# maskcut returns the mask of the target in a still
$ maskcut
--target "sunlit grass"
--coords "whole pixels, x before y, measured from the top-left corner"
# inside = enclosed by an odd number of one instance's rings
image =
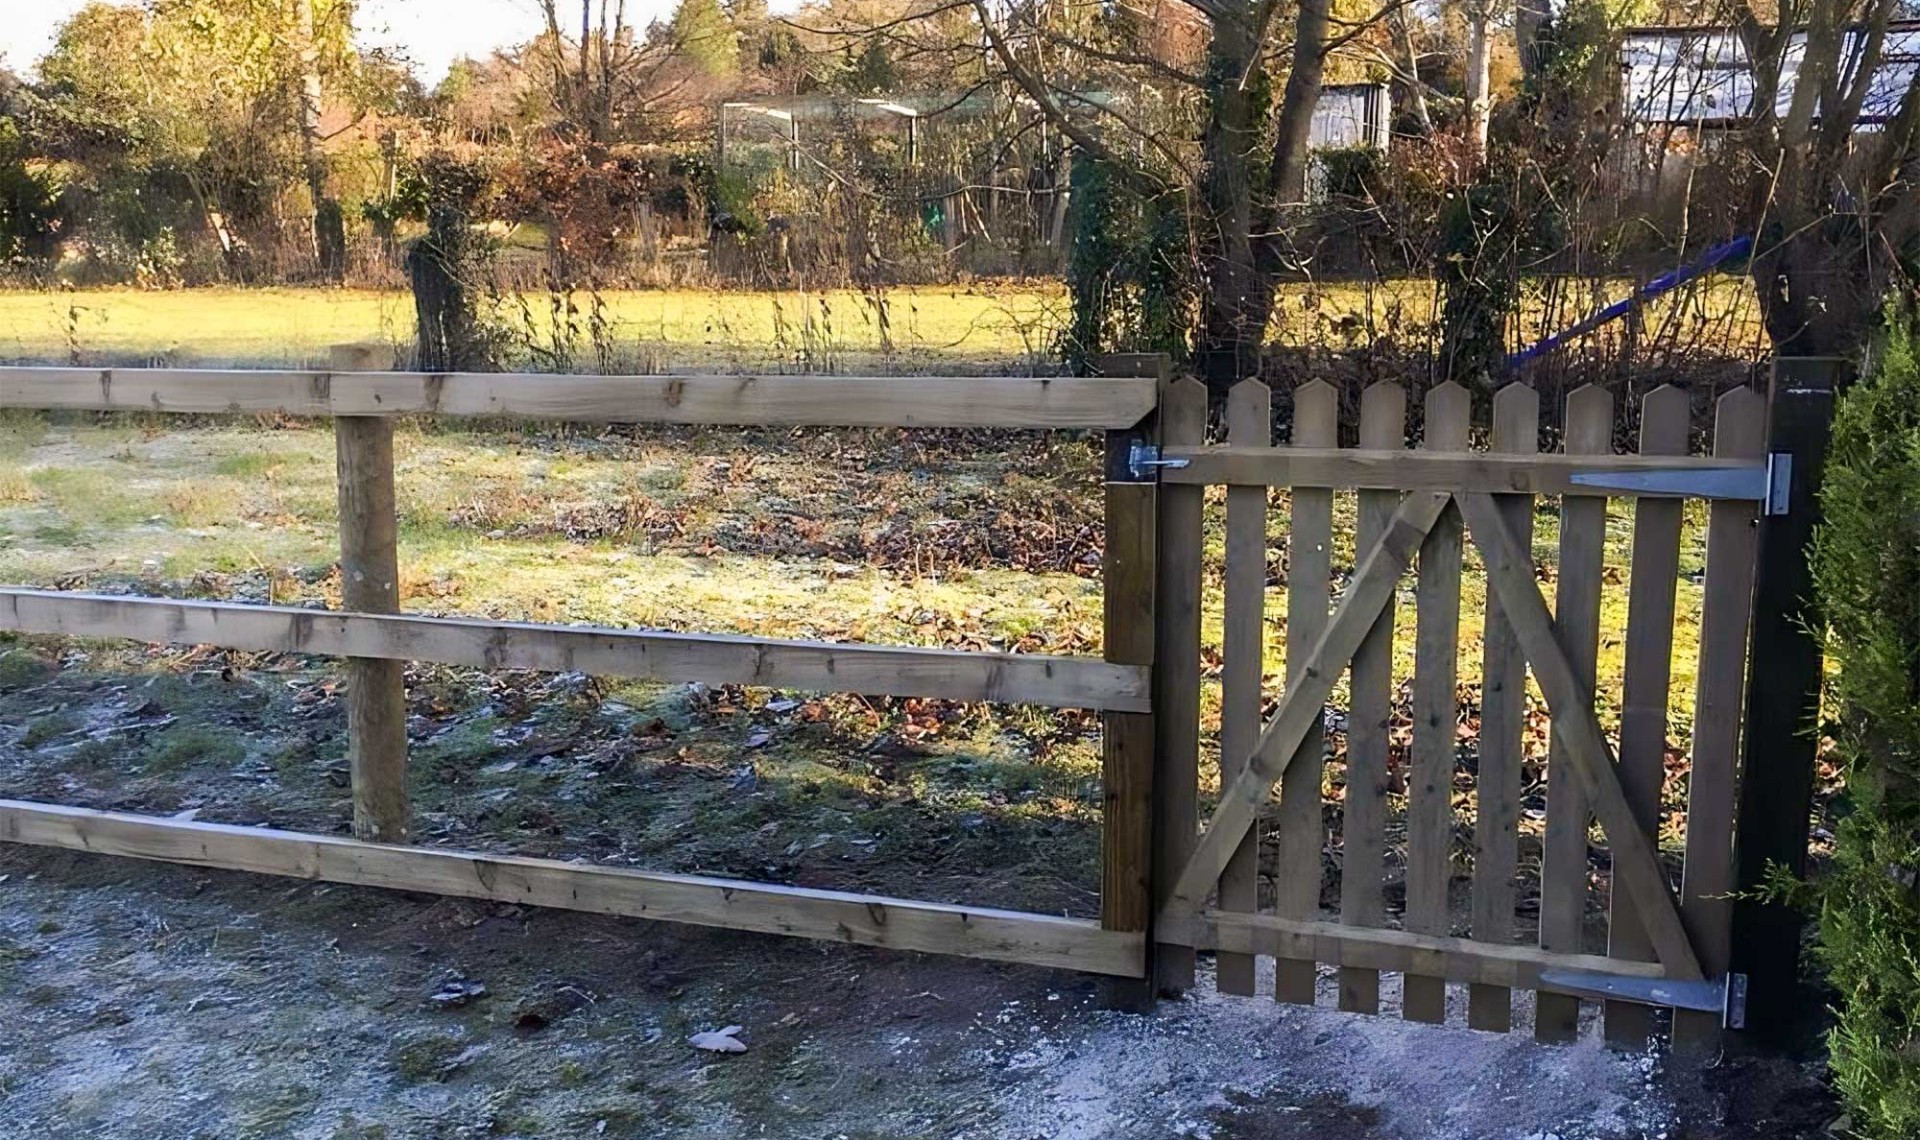
[[[1022,367],[1058,360],[1059,335],[1070,319],[1066,292],[1056,281],[822,291],[658,290],[601,292],[575,295],[556,315],[550,295],[509,296],[489,302],[486,313],[503,343],[538,365],[593,372],[602,364],[590,333],[596,319],[606,328],[601,342],[618,370],[922,371]],[[209,288],[166,292],[115,289],[62,292],[0,291],[0,359],[53,363],[168,363],[255,366],[323,364],[330,345],[371,340],[403,347],[414,340],[414,308],[406,293],[359,290]],[[1440,295],[1429,278],[1398,278],[1372,282],[1289,282],[1281,287],[1269,332],[1275,344],[1349,350],[1384,344],[1412,350],[1434,339],[1442,315]],[[1699,346],[1736,355],[1759,347],[1758,312],[1744,278],[1722,276],[1703,280],[1646,305],[1639,316],[1642,341]],[[1553,282],[1527,281],[1509,334],[1516,348],[1562,328],[1630,292],[1627,280]],[[571,344],[555,357],[556,329],[572,325]],[[1617,338],[1625,327],[1617,323],[1598,335]],[[549,354],[528,356],[529,344]]]

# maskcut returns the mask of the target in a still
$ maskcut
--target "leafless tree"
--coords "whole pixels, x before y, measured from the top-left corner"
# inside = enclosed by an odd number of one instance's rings
[[[1904,86],[1890,115],[1874,115],[1866,103],[1875,78],[1888,59],[1888,31],[1899,0],[1796,0],[1782,5],[1778,20],[1767,19],[1749,0],[1735,0],[1733,18],[1755,71],[1752,111],[1732,158],[1745,185],[1747,220],[1758,237],[1751,270],[1767,329],[1777,353],[1795,355],[1842,355],[1855,350],[1920,232],[1920,70]]]

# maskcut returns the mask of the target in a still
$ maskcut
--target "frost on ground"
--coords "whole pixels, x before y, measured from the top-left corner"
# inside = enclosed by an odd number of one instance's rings
[[[1072,1038],[1041,1039],[998,1060],[1045,1076],[1010,1089],[995,1136],[1087,1140],[1124,1136],[1231,1137],[1405,1136],[1434,1140],[1659,1137],[1677,1132],[1681,1114],[1653,1056],[1612,1053],[1591,1037],[1570,1048],[1540,1048],[1525,1033],[1497,1035],[1277,1004],[1267,1000],[1218,996],[1203,979],[1199,992],[1147,1019],[1103,1012],[1088,1014]]]
[[[1656,1057],[1534,1045],[1524,1033],[1496,1035],[1209,994],[1166,1003],[1150,1018],[1102,1010],[1096,983],[1079,975],[157,865],[0,846],[0,1051],[0,1137],[357,1140],[578,1136],[724,1138],[1052,1140],[1401,1140],[1707,1140],[1820,1136],[1832,1113],[1820,1089],[1795,1066],[1686,1068]],[[735,1025],[745,1052],[713,1054],[689,1045],[688,1038]]]

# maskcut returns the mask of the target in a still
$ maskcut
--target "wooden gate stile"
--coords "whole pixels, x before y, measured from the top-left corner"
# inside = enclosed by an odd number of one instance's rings
[[[1526,662],[1496,594],[1488,592],[1484,628],[1479,752],[1475,786],[1476,817],[1474,829],[1471,934],[1476,940],[1500,944],[1513,941],[1518,859],[1518,824],[1523,781],[1526,686]],[[1537,452],[1539,439],[1539,397],[1530,386],[1509,383],[1493,399],[1490,445],[1492,451],[1522,455]],[[1498,1032],[1509,1031],[1512,1023],[1512,995],[1508,987],[1475,983],[1469,988],[1468,1021],[1470,1027]],[[1530,494],[1499,495],[1501,513],[1524,548],[1532,550],[1535,500]]]
[[[1386,606],[1361,641],[1350,664],[1347,771],[1343,809],[1343,862],[1340,921],[1348,926],[1379,927],[1385,923],[1386,818],[1391,749],[1389,735],[1393,690],[1394,607]],[[1404,447],[1407,425],[1405,389],[1395,383],[1378,382],[1362,392],[1358,445],[1365,450],[1387,452]],[[1396,491],[1362,489],[1357,494],[1356,550],[1369,550],[1379,541],[1400,500]],[[1339,1008],[1350,1012],[1377,1013],[1379,1008],[1380,971],[1361,965],[1342,964],[1339,973]]]
[[[1681,906],[1704,969],[1711,976],[1725,975],[1731,967],[1732,896],[1737,886],[1733,857],[1736,831],[1734,789],[1737,785],[1757,548],[1757,504],[1740,500],[1719,500],[1709,505],[1685,846]],[[1713,447],[1716,458],[1756,461],[1766,458],[1767,400],[1752,388],[1738,388],[1721,397],[1716,407]],[[1721,1020],[1701,1011],[1680,1009],[1674,1014],[1673,1035],[1677,1048],[1712,1049],[1720,1040]]]
[[[1267,576],[1268,520],[1268,487],[1236,486],[1226,489],[1226,514],[1220,732],[1221,779],[1234,776],[1257,738],[1261,721],[1266,623],[1264,600]],[[1228,442],[1245,446],[1268,446],[1272,441],[1272,397],[1267,385],[1252,380],[1235,386],[1229,393],[1226,412]],[[1260,831],[1258,823],[1234,853],[1218,885],[1221,909],[1251,913],[1257,910]],[[1251,996],[1256,992],[1255,959],[1250,955],[1222,952],[1216,962],[1216,984],[1222,993]]]
[[[1224,991],[1248,992],[1252,955],[1279,960],[1278,998],[1313,1001],[1311,963],[1339,966],[1342,1009],[1377,1011],[1380,970],[1404,975],[1402,1015],[1431,1023],[1447,1020],[1449,983],[1466,983],[1466,1023],[1499,1032],[1514,1026],[1513,989],[1537,991],[1535,1034],[1560,1041],[1577,1032],[1581,999],[1604,1002],[1607,1038],[1624,1045],[1644,1043],[1652,1006],[1677,1009],[1676,1039],[1692,1046],[1715,1041],[1722,1017],[1739,1018],[1739,985],[1725,975],[1734,784],[1753,567],[1752,521],[1771,484],[1758,453],[1762,402],[1752,391],[1731,392],[1719,402],[1714,458],[1687,457],[1687,395],[1667,387],[1646,396],[1640,453],[1612,454],[1613,400],[1595,387],[1569,396],[1564,454],[1538,453],[1538,394],[1511,384],[1492,400],[1490,452],[1468,451],[1472,406],[1466,390],[1448,383],[1428,392],[1421,448],[1403,451],[1404,395],[1379,384],[1363,395],[1360,449],[1339,449],[1311,384],[1296,394],[1306,411],[1289,447],[1247,445],[1266,390],[1247,384],[1231,393],[1227,445],[1166,447],[1163,488],[1229,487],[1221,788],[1211,819],[1163,888],[1155,941],[1221,953]],[[1684,854],[1659,849],[1683,499],[1711,500],[1694,753]],[[1395,601],[1409,572],[1416,576],[1404,911],[1394,929],[1383,905]],[[1266,487],[1293,487],[1286,691],[1272,717],[1254,733],[1262,617],[1253,551],[1264,542]],[[1609,740],[1596,713],[1596,668],[1606,567],[1607,501],[1631,498],[1635,514],[1620,738]],[[1522,810],[1529,673],[1550,713],[1538,926],[1533,944],[1517,943]],[[1477,769],[1470,798],[1455,799],[1462,769],[1457,677],[1464,539],[1471,538],[1487,586]],[[1342,673],[1350,672],[1339,920],[1320,914],[1322,719]],[[1325,612],[1332,491],[1359,489],[1355,566],[1330,617]],[[1263,914],[1247,889],[1244,863],[1279,788],[1275,908]],[[1544,598],[1533,554],[1533,519],[1540,495],[1560,500],[1556,603]],[[1587,944],[1598,918],[1588,840],[1596,818],[1609,850],[1611,893],[1605,946]],[[1456,805],[1474,815],[1471,842],[1456,842]],[[1667,865],[1682,862],[1686,888],[1677,894]],[[1470,906],[1454,905],[1460,879],[1471,885]]]
[[[1192,856],[1199,816],[1198,790],[1202,660],[1202,587],[1205,487],[1162,484],[1159,494],[1155,608],[1156,634],[1153,698],[1156,736],[1154,870],[1158,903],[1165,904],[1164,888]],[[1165,448],[1202,445],[1206,438],[1208,408],[1206,388],[1189,375],[1171,379],[1162,389],[1159,434]],[[1160,943],[1153,953],[1158,986],[1176,992],[1191,988],[1195,981],[1195,952],[1190,945]]]
[[[1327,838],[1322,805],[1325,748],[1320,724],[1309,727],[1282,781],[1277,826],[1276,913],[1306,919],[1318,913],[1323,882],[1323,853]],[[1326,628],[1330,610],[1333,491],[1329,488],[1301,485],[1292,488],[1287,571],[1287,628],[1289,637],[1311,642]],[[1329,448],[1338,446],[1338,392],[1326,382],[1309,381],[1295,388],[1292,447]],[[1276,964],[1275,995],[1278,1000],[1309,1005],[1315,1001],[1317,969],[1312,959],[1281,957]],[[1286,664],[1289,684],[1296,680],[1301,659],[1289,653]]]

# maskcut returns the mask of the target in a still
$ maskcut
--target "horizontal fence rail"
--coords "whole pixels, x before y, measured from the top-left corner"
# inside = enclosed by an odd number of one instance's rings
[[[1149,669],[1091,658],[821,642],[329,611],[299,608],[0,588],[0,631],[142,641],[151,644],[207,645],[254,652],[290,652],[501,669],[516,669],[874,695],[926,697],[1135,712],[1148,711]]]
[[[1166,449],[1164,479],[1171,483],[1288,486],[1376,490],[1442,490],[1468,492],[1760,500],[1766,496],[1767,468],[1764,463],[1663,455],[1578,455],[1415,452],[1233,446],[1229,447]]]
[[[731,376],[727,375],[615,376],[497,373],[447,373],[251,370],[108,369],[24,367],[0,369],[0,407],[49,410],[112,410],[207,414],[279,414],[320,417],[429,415],[563,421],[721,425],[970,428],[1130,428],[1152,412],[1158,396],[1152,377]]]
[[[1166,367],[1164,357],[1110,359],[1107,377],[601,376],[395,373],[387,346],[337,345],[330,371],[114,370],[0,367],[0,407],[197,414],[279,414],[333,419],[336,439],[343,611],[0,588],[0,631],[344,657],[354,839],[0,800],[0,840],[178,863],[1073,969],[1113,977],[1117,1001],[1142,1000],[1147,966],[1152,749],[1153,485],[1108,483],[1105,659],[400,615],[392,420],[427,415],[617,423],[941,428],[1106,429],[1111,475],[1150,428]],[[403,661],[888,696],[937,698],[1100,710],[1105,726],[1102,918],[1086,920],[806,888],[406,846],[411,836]]]
[[[1540,981],[1541,971],[1559,969],[1657,979],[1665,976],[1657,963],[1624,962],[1599,955],[1555,953],[1520,944],[1501,944],[1394,929],[1375,929],[1311,920],[1296,920],[1268,914],[1206,911],[1164,917],[1155,938],[1179,944],[1220,948],[1224,952],[1270,955],[1282,961],[1305,960],[1343,967],[1393,971],[1460,982],[1516,988],[1553,990]]]
[[[0,841],[352,885],[369,886],[809,938],[834,942],[1019,962],[1115,976],[1136,976],[1143,966],[1144,934],[1102,930],[1097,921],[703,877],[571,864],[553,860],[378,844],[352,839],[6,800],[0,800]]]

